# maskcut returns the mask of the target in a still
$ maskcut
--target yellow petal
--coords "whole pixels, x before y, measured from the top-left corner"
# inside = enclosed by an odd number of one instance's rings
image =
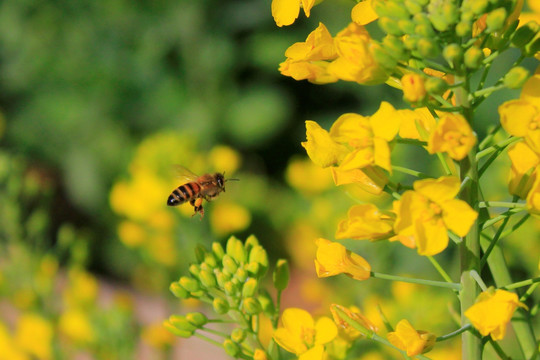
[[[375,240],[389,237],[392,232],[394,220],[394,218],[385,213],[381,212],[374,204],[362,204],[351,207],[348,213],[348,219],[340,222],[336,234],[336,239],[346,239],[346,238]]]
[[[371,116],[369,120],[375,137],[382,138],[388,142],[392,141],[395,137],[399,130],[401,119],[394,107],[390,103],[383,101],[380,106],[378,110]]]
[[[298,360],[321,360],[323,359],[324,351],[324,347],[321,345],[316,345],[304,353],[299,356]]]
[[[354,183],[361,187],[363,190],[375,195],[380,195],[383,191],[385,186],[389,180],[387,176],[383,170],[376,167],[369,166],[362,169],[344,170],[332,166],[332,173],[334,181],[337,186]]]
[[[537,176],[527,196],[526,201],[528,211],[532,214],[539,215],[540,215],[540,177]]]
[[[439,152],[447,152],[453,160],[462,160],[470,151],[476,142],[476,137],[470,126],[464,117],[460,115],[445,113],[447,114],[442,115],[437,124],[435,129],[431,134],[428,141],[428,152],[432,154]]]
[[[422,219],[415,219],[415,227],[417,238],[417,243],[418,253],[421,255],[430,256],[435,255],[445,250],[448,245],[448,233],[443,221],[440,218],[433,221],[425,221]]]
[[[314,5],[315,4],[315,0],[301,0],[302,4],[302,7],[307,18],[308,17],[310,16],[310,11]]]
[[[299,14],[300,8],[300,1],[296,0],[272,0],[271,9],[272,15],[275,21],[276,25],[280,27],[290,25],[295,21]]]
[[[418,108],[413,111],[411,110],[397,110],[401,120],[399,132],[399,136],[403,138],[415,139],[427,141],[428,137],[423,135],[428,135],[432,132],[436,125],[435,117],[425,108]],[[422,134],[418,131],[420,127]]]
[[[288,351],[295,354],[299,354],[303,353],[307,351],[307,347],[300,338],[291,333],[288,329],[284,328],[279,328],[274,331],[273,336],[274,339],[279,346]]]
[[[443,218],[445,226],[459,236],[463,237],[467,234],[479,214],[471,208],[466,202],[458,199],[450,199],[440,204],[443,211]]]
[[[427,179],[415,181],[413,184],[414,190],[425,196],[429,199],[434,202],[439,203],[446,200],[454,198],[459,192],[460,182],[459,178],[452,176],[444,176],[437,179]]]
[[[340,165],[340,169],[344,171],[368,167],[366,166],[374,165],[374,148],[360,148],[362,149],[355,150],[348,153],[343,159]]]
[[[327,131],[321,128],[316,122],[310,121],[306,121],[306,133],[307,141],[302,143],[302,145],[306,150],[311,160],[316,164],[322,167],[327,167],[338,163],[345,155],[348,151],[346,147],[334,141],[330,136]]]
[[[540,108],[540,74],[536,74],[531,76],[524,85],[521,93],[520,98],[527,101],[533,105],[537,108]]]
[[[338,330],[334,322],[330,318],[326,317],[321,317],[316,321],[315,326],[315,345],[323,345],[333,340],[337,336]]]
[[[401,79],[402,88],[404,96],[404,99],[412,103],[415,103],[421,101],[425,98],[426,94],[426,90],[424,84],[424,79],[421,75],[414,73],[406,73]]]
[[[360,25],[364,25],[368,24],[372,22],[378,18],[378,16],[372,7],[372,0],[366,0],[356,4],[353,8],[351,13],[351,17],[354,22]]]
[[[402,350],[406,351],[408,356],[413,356],[421,354],[426,344],[426,340],[422,339],[419,334],[406,319],[402,319],[396,326],[396,331],[388,333],[387,337],[390,342],[394,345]]]
[[[373,136],[373,132],[371,128],[369,119],[361,115],[353,113],[347,113],[340,116],[333,124],[329,132],[331,137],[336,141],[342,143],[347,143],[354,140],[357,142],[350,145],[356,147],[366,147],[371,144],[368,143]],[[357,143],[362,140],[365,143]]]
[[[388,144],[384,139],[378,138],[373,138],[373,154],[374,158],[373,163],[378,166],[386,170],[391,174],[392,172],[390,154],[390,148]]]
[[[329,241],[321,238],[316,241],[317,249],[315,264],[318,277],[325,277],[334,276],[343,273],[357,280],[365,280],[371,276],[371,267],[367,261],[360,256],[349,251],[342,245],[338,243]]]
[[[498,108],[501,124],[508,133],[512,135],[521,137],[526,136],[529,130],[529,125],[535,117],[537,113],[537,109],[530,103],[526,100],[520,100],[511,100],[504,103]]]

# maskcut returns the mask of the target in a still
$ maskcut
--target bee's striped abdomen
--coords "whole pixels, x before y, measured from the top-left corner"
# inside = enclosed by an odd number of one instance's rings
[[[199,196],[201,188],[196,182],[191,182],[180,186],[173,190],[167,201],[167,205],[172,206],[179,205],[196,198]]]

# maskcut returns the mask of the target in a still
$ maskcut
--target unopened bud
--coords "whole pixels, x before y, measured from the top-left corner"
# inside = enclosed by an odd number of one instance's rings
[[[230,256],[239,264],[243,264],[246,260],[246,253],[244,247],[244,246],[240,240],[233,236],[231,236],[228,241],[227,244],[226,249],[226,253]]]
[[[517,29],[512,38],[512,44],[517,47],[520,48],[524,47],[527,44],[537,35],[540,29],[539,24],[535,21],[530,21],[518,29]]]
[[[529,71],[521,66],[519,66],[511,69],[503,78],[503,82],[505,86],[511,89],[517,89],[522,87],[529,77]]]
[[[231,339],[236,343],[241,343],[245,340],[246,336],[247,335],[245,330],[241,328],[235,328],[231,333]]]
[[[189,292],[180,285],[179,282],[172,282],[169,288],[172,293],[173,293],[175,297],[182,299],[186,299],[190,297],[190,296]]]
[[[432,95],[441,95],[448,89],[448,85],[447,82],[440,78],[434,77],[430,77],[425,81],[424,85],[425,85],[426,92]]]
[[[268,357],[265,351],[261,349],[257,348],[254,353],[253,360],[268,360]]]
[[[249,256],[249,263],[256,263],[260,265],[259,268],[255,274],[256,276],[260,277],[264,276],[268,268],[268,256],[266,250],[260,245],[255,245],[251,250]]]
[[[258,286],[258,281],[253,278],[249,278],[244,284],[242,288],[242,297],[246,298],[254,296],[254,295],[257,290]]]
[[[501,7],[490,12],[487,17],[486,19],[486,23],[487,27],[486,32],[491,33],[501,30],[504,26],[505,22],[507,18],[507,13],[506,9]]]
[[[203,262],[207,251],[205,247],[202,245],[198,244],[195,248],[195,255],[198,263],[199,263]]]
[[[230,276],[222,271],[216,271],[215,275],[216,277],[217,283],[220,288],[223,288],[226,282],[230,280]]]
[[[415,50],[417,46],[417,43],[419,39],[419,37],[415,35],[404,35],[402,39],[403,41],[404,46],[409,50]]]
[[[238,268],[238,264],[236,262],[229,254],[225,254],[222,259],[223,268],[225,269],[232,274],[234,274]]]
[[[222,315],[228,312],[230,307],[226,300],[225,300],[221,298],[215,298],[212,303],[214,311],[218,314]]]
[[[484,58],[484,54],[483,54],[482,50],[475,46],[472,46],[465,52],[464,57],[464,62],[467,67],[472,69],[476,69],[480,67]]]
[[[463,51],[461,46],[457,44],[453,43],[446,46],[443,50],[443,56],[448,63],[454,67],[456,67],[461,61],[463,57]]]
[[[194,333],[196,329],[196,327],[187,320],[186,317],[178,315],[171,315],[168,320],[169,320],[169,323],[177,329],[182,330],[188,332]]]
[[[279,259],[276,264],[273,274],[273,280],[275,288],[279,291],[283,291],[288,286],[289,278],[290,278],[288,262],[284,259]]]
[[[242,307],[245,312],[249,315],[254,315],[258,314],[262,312],[262,307],[258,300],[256,298],[250,297],[249,298],[245,298],[242,304]]]
[[[200,286],[198,282],[195,279],[187,277],[188,276],[184,276],[180,278],[179,283],[183,288],[191,293],[196,292],[200,290]]]
[[[393,1],[386,1],[386,9],[388,16],[397,19],[406,19],[410,17],[410,15],[406,8],[404,8],[401,2]]]
[[[388,17],[381,17],[378,22],[379,27],[387,34],[398,36],[399,36],[403,35],[399,27],[398,22]]]
[[[263,311],[267,316],[271,317],[274,315],[275,311],[275,307],[271,297],[269,293],[265,290],[261,290],[261,292],[257,298],[262,307]]]
[[[472,32],[472,25],[470,21],[461,21],[455,26],[456,35],[460,37],[467,37],[471,36]]]
[[[226,294],[230,296],[234,296],[237,294],[238,290],[238,285],[236,285],[233,281],[229,281],[227,282],[226,282],[223,288]]]
[[[172,325],[169,320],[165,320],[163,323],[163,326],[169,331],[175,335],[184,338],[188,338],[192,336],[193,334],[193,332],[179,329]]]
[[[404,75],[401,79],[402,88],[405,100],[412,103],[416,103],[422,101],[426,95],[426,91],[424,85],[424,79],[421,75],[413,73],[409,73]]]
[[[419,1],[413,0],[405,0],[404,4],[406,8],[410,14],[416,14],[422,12],[422,5],[417,2]]]
[[[447,30],[458,21],[459,13],[457,6],[454,1],[445,1],[443,0],[441,5],[441,2],[430,2],[427,8],[429,14],[429,18],[432,24],[435,29],[442,32]]]
[[[216,242],[213,242],[212,245],[212,251],[217,260],[220,261],[223,257],[225,253],[223,247],[220,243]]]
[[[223,347],[225,351],[228,355],[232,357],[237,358],[237,356],[240,352],[240,348],[239,345],[234,342],[230,339],[225,339],[223,343]]]
[[[250,235],[246,240],[244,246],[247,252],[249,253],[251,250],[253,248],[260,245],[258,240],[256,236],[254,235]]]
[[[397,60],[392,57],[388,53],[380,44],[374,42],[370,44],[370,52],[373,54],[374,60],[384,68],[390,70],[394,69],[397,65]]]
[[[435,37],[435,32],[431,24],[417,24],[415,27],[415,33],[421,37],[426,38],[430,38]]]
[[[417,45],[417,49],[422,56],[426,58],[434,58],[438,56],[440,52],[439,46],[438,46],[436,41],[433,39],[425,38],[421,38],[420,40],[419,38]]]
[[[423,348],[422,353],[426,353],[430,351],[434,346],[436,342],[436,338],[435,334],[422,330],[418,330],[418,335],[419,333],[420,338],[426,341]]]
[[[525,46],[525,54],[528,56],[535,56],[540,50],[540,37],[538,38],[537,38]]]
[[[247,271],[243,268],[239,268],[234,275],[234,279],[232,280],[238,280],[238,282],[242,283],[246,281],[248,277],[248,275]]]
[[[213,254],[209,252],[205,254],[204,264],[205,264],[211,268],[215,268],[217,265],[217,261]]]
[[[481,15],[485,13],[487,8],[489,4],[489,0],[476,0],[472,1],[468,1],[467,4],[469,5],[468,8],[469,9],[476,15]]]
[[[405,34],[413,34],[414,32],[415,27],[415,23],[413,22],[409,19],[402,19],[398,21],[398,26],[402,33]]]
[[[201,328],[203,326],[208,322],[208,318],[202,313],[198,312],[193,312],[186,314],[185,319],[186,317],[186,320],[197,328]]]
[[[383,40],[382,44],[388,52],[390,56],[394,57],[396,60],[405,61],[408,59],[408,55],[401,39],[397,37],[391,35],[387,35]]]
[[[217,282],[215,277],[213,273],[212,272],[203,270],[200,274],[199,278],[202,284],[207,288],[213,288],[217,286]]]
[[[245,265],[245,269],[251,277],[252,276],[261,278],[259,277],[262,277],[257,275],[261,272],[261,267],[259,263],[255,262],[250,262],[249,264]]]
[[[194,277],[198,277],[200,273],[200,266],[196,264],[191,264],[189,267],[189,271]]]

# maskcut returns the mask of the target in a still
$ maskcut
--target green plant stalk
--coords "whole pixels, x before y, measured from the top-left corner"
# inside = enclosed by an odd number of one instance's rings
[[[479,240],[480,234],[478,217],[467,234],[459,247],[460,259],[461,281],[462,288],[460,293],[461,313],[461,326],[463,327],[471,323],[465,315],[465,311],[473,305],[479,292],[478,284],[470,274],[471,270],[479,271],[480,257],[480,244]],[[476,158],[476,148],[472,148],[467,157],[460,161],[459,165],[460,169],[460,177],[462,181],[468,176],[470,180],[459,195],[460,199],[466,202],[476,211],[478,211],[478,166]],[[482,358],[482,341],[471,332],[467,331],[462,334],[462,360],[476,360]],[[455,82],[463,82],[464,86],[455,89],[456,102],[456,106],[464,106],[463,115],[468,121],[473,128],[473,118],[469,100],[468,81],[467,76],[455,76]]]
[[[371,272],[371,277],[375,278],[396,281],[419,284],[430,286],[440,287],[459,291],[461,289],[461,285],[457,283],[436,281],[430,280],[421,279],[404,277],[373,272]]]
[[[501,288],[508,290],[516,289],[517,288],[526,286],[534,284],[540,282],[540,277],[535,277],[537,278],[534,278],[518,282],[507,285]]]

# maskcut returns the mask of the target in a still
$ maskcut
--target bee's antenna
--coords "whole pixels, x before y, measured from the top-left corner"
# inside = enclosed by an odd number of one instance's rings
[[[240,179],[234,178],[227,178],[229,179],[225,179],[225,181],[240,181]]]

